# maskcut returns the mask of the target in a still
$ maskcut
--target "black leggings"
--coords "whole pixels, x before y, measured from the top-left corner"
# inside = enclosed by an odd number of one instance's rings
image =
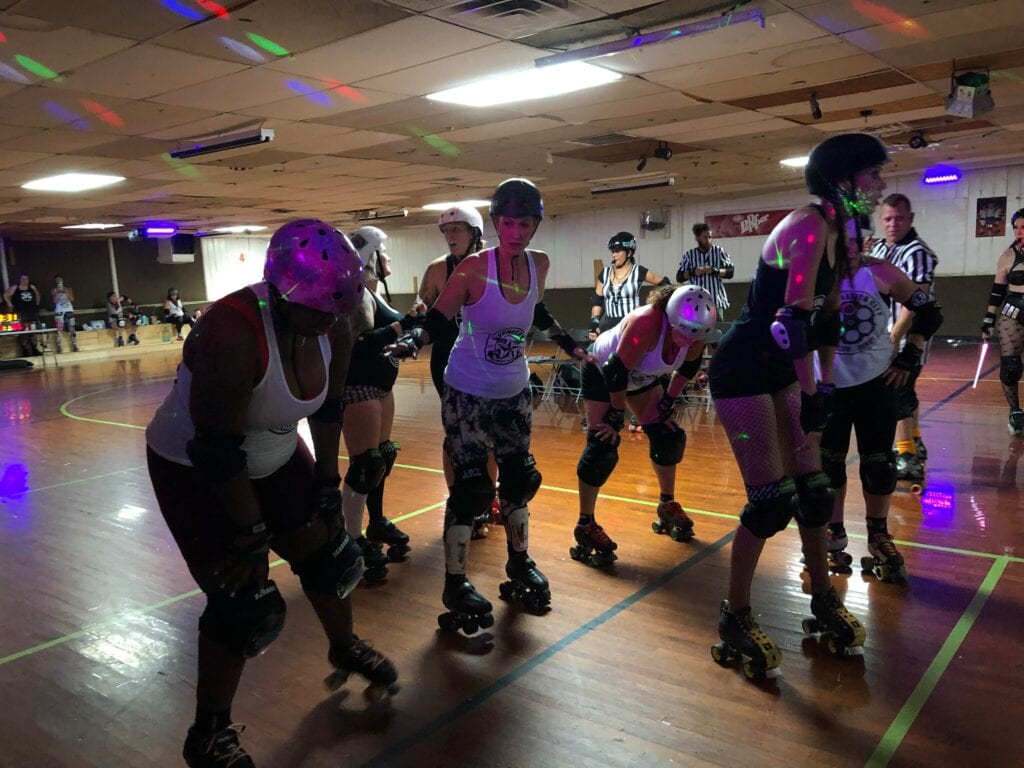
[[[893,387],[887,386],[881,375],[871,380],[856,386],[836,390],[835,406],[821,440],[821,449],[824,456],[840,457],[845,461],[850,445],[851,431],[856,430],[858,450],[861,456],[890,452],[894,440],[897,418],[897,392]]]
[[[166,317],[167,321],[175,326],[178,334],[180,336],[182,327],[186,324],[193,328],[195,324],[195,320],[191,317],[187,315],[178,316],[172,315],[167,315]]]

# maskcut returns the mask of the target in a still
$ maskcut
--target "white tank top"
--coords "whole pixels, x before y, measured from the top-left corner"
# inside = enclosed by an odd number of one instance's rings
[[[880,295],[873,277],[871,264],[864,264],[851,277],[844,278],[840,284],[840,316],[843,330],[834,361],[834,384],[840,388],[852,387],[869,381],[880,375],[888,368],[894,353],[888,330],[890,310]]]
[[[312,400],[300,400],[292,394],[286,381],[271,317],[269,296],[266,283],[261,282],[249,287],[257,297],[268,350],[267,369],[261,381],[254,387],[246,416],[245,438],[242,448],[246,453],[249,478],[261,478],[273,473],[289,460],[297,445],[297,421],[315,412],[323,403],[327,393],[327,381],[321,392]],[[147,445],[160,456],[176,463],[191,466],[185,446],[194,436],[195,429],[190,414],[191,372],[183,361],[178,367],[173,388],[157,411],[146,430]],[[318,338],[325,370],[329,369],[332,354],[327,335]]]
[[[59,290],[54,293],[54,302],[55,304],[54,313],[62,313],[73,312],[73,306],[66,291]]]
[[[487,259],[487,280],[483,295],[476,303],[462,307],[459,332],[447,364],[444,377],[445,383],[455,389],[475,396],[496,399],[508,398],[521,393],[529,384],[529,370],[525,355],[525,343],[526,333],[532,324],[538,293],[537,280],[534,261],[530,251],[525,252],[529,273],[530,286],[526,298],[517,304],[509,303],[502,294],[498,284],[496,261],[496,249],[488,249],[482,257]]]
[[[689,347],[684,345],[679,350],[675,358],[669,363],[664,362],[662,354],[669,330],[667,319],[663,314],[661,322],[661,330],[655,347],[643,357],[630,372],[628,390],[640,389],[657,377],[671,372],[678,368],[685,360]],[[599,368],[605,364],[613,352],[617,350],[622,337],[623,329],[629,318],[638,313],[644,311],[645,307],[640,307],[627,315],[622,321],[612,328],[600,334],[590,349],[590,354],[594,356],[596,364]]]

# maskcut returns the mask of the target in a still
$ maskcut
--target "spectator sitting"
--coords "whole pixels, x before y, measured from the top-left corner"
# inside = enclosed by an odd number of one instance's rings
[[[165,321],[175,325],[177,332],[177,341],[184,341],[183,337],[181,333],[182,328],[186,323],[192,328],[195,324],[195,319],[185,313],[177,288],[168,288],[167,297],[164,303]]]

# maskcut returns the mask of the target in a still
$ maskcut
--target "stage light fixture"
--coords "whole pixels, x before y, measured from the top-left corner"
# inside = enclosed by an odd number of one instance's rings
[[[922,133],[917,133],[910,138],[908,142],[909,147],[916,150],[926,148],[929,144],[929,143]]]
[[[636,167],[637,172],[641,172],[645,169],[647,162],[646,156],[642,156],[639,160]]]
[[[660,159],[668,161],[672,158],[673,154],[671,147],[664,141],[659,141],[658,145],[653,153],[654,157]]]
[[[809,98],[809,105],[811,117],[815,120],[820,120],[822,117],[822,111],[816,97],[816,93],[812,93]]]

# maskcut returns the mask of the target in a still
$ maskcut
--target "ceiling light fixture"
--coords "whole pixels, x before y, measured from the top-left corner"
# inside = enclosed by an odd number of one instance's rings
[[[642,156],[639,160],[636,167],[637,172],[641,172],[645,169],[647,162],[646,156]]]
[[[792,168],[800,168],[805,167],[809,160],[809,156],[798,156],[800,157],[795,157],[784,159],[780,161],[781,165]]]
[[[191,145],[180,149],[169,151],[171,158],[182,159],[257,145],[273,141],[275,137],[274,129],[260,128],[227,135],[215,136],[194,141]]]
[[[820,120],[822,117],[822,111],[816,97],[816,93],[812,93],[809,98],[809,105],[811,117],[815,120]]]
[[[23,189],[42,191],[73,192],[83,191],[100,188],[124,181],[126,177],[113,175],[82,173],[67,173],[38,179],[22,184]]]
[[[357,221],[370,221],[382,219],[403,218],[408,216],[408,209],[403,208],[391,210],[366,210],[357,212]]]
[[[590,189],[592,195],[608,194],[617,192],[674,186],[675,182],[674,177],[652,177],[654,178],[628,180],[600,185]]]
[[[962,177],[961,171],[955,167],[943,165],[939,165],[927,169],[924,173],[922,183],[926,185],[934,185],[952,183],[958,182]]]
[[[240,234],[261,231],[267,229],[267,227],[262,225],[237,225],[233,226],[215,228],[211,231],[218,233],[231,234]]]
[[[673,155],[673,151],[667,142],[663,141],[659,141],[658,144],[653,153],[655,158],[667,161],[671,159]]]
[[[922,133],[917,133],[910,138],[908,142],[908,146],[913,149],[922,149],[928,147],[929,143]]]
[[[481,200],[474,199],[452,202],[430,203],[422,206],[422,210],[429,211],[444,211],[456,206],[466,206],[476,208],[489,207],[491,201],[487,200]]]
[[[124,225],[123,224],[117,223],[100,223],[86,223],[74,225],[67,225],[60,227],[63,229],[86,230],[103,230],[121,227]]]
[[[539,69],[522,70],[488,78],[465,85],[429,94],[425,98],[432,100],[472,107],[483,107],[546,98],[602,85],[622,78],[622,74],[580,62],[570,62],[565,64]]]

